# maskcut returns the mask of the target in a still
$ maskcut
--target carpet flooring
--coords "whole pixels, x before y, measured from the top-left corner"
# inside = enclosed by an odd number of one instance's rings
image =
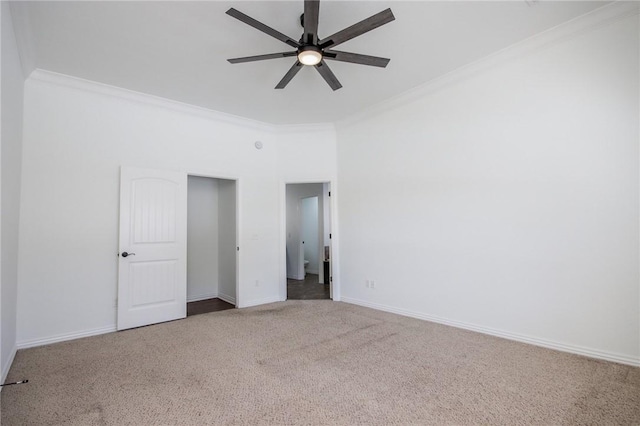
[[[434,424],[547,425],[640,424],[640,368],[591,359],[343,303],[320,301],[291,301],[193,316],[183,320],[18,351],[7,381],[29,379],[29,384],[6,387],[0,394],[2,425],[101,425],[300,424],[425,425]]]

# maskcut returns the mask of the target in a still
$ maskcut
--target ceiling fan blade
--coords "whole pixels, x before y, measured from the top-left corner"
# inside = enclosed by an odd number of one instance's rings
[[[226,13],[227,14],[257,29],[287,44],[291,46],[296,48],[300,47],[300,44],[291,38],[264,24],[231,7]]]
[[[321,49],[330,48],[354,38],[379,27],[394,20],[395,18],[390,8],[389,8],[353,25],[334,34],[324,39],[320,40],[318,44]]]
[[[236,58],[228,59],[228,62],[232,63],[232,64],[264,60],[273,59],[296,56],[298,52],[294,51],[292,52],[285,52],[268,54]]]
[[[315,65],[315,67],[327,83],[334,91],[340,89],[342,86],[326,63],[322,60],[319,64]]]
[[[303,66],[300,62],[296,60],[294,64],[285,75],[275,88],[276,89],[284,89],[286,86],[300,70]]]
[[[322,56],[326,59],[359,64],[380,67],[385,68],[391,59],[385,58],[372,56],[354,53],[330,50],[325,50]]]
[[[319,15],[319,0],[304,0],[304,31],[303,40],[308,44],[317,44],[317,35]]]

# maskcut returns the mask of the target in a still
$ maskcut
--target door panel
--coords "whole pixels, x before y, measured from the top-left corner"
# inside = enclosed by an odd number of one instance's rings
[[[179,184],[163,179],[155,179],[143,178],[131,180],[132,194],[132,231],[133,235],[132,242],[136,244],[153,243],[172,243],[176,241],[176,213],[178,200]]]
[[[129,268],[129,283],[131,290],[131,308],[146,307],[150,305],[166,303],[170,303],[176,299],[175,289],[173,285],[176,280],[177,266],[177,261],[155,261],[153,262],[140,262],[130,263]]]
[[[186,241],[187,177],[186,173],[159,170],[127,168],[123,167],[121,171],[120,216],[120,247],[118,297],[118,330],[182,318],[186,317]]]

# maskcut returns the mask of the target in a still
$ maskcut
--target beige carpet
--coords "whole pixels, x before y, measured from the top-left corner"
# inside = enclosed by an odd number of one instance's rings
[[[581,357],[342,303],[327,301],[290,301],[253,308],[198,315],[179,321],[19,351],[7,380],[29,379],[29,384],[6,387],[1,394],[2,425],[101,424],[113,425],[262,424],[509,424],[640,424],[640,369]]]

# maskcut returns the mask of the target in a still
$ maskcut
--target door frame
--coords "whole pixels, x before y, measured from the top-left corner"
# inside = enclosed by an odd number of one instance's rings
[[[316,225],[318,244],[317,243],[318,257],[316,260],[318,263],[318,272],[319,278],[323,275],[321,272],[322,270],[320,258],[323,253],[323,232],[326,225],[324,222],[324,218],[322,219],[323,225],[321,230],[319,224],[321,215],[325,212],[320,212],[320,196],[316,195],[311,196],[306,196],[298,199],[298,208],[299,216],[298,220],[301,240],[301,244],[299,244],[298,253],[298,276],[302,276],[304,278],[306,275],[304,266],[305,254],[305,249],[306,245],[304,235],[304,219],[303,200],[311,198],[315,198],[318,199],[317,209],[318,220]]]
[[[332,297],[333,301],[341,301],[341,292],[339,256],[339,239],[338,216],[338,186],[335,178],[329,177],[321,177],[313,179],[284,179],[280,181],[280,242],[279,265],[280,275],[279,295],[281,301],[287,301],[287,280],[286,247],[287,234],[286,223],[286,212],[287,208],[286,199],[286,186],[290,184],[295,184],[328,183],[330,193],[331,191],[329,216],[331,233],[330,246],[331,259],[330,276],[332,279],[330,282]]]
[[[236,280],[235,284],[236,296],[235,307],[237,308],[244,305],[241,304],[240,279],[241,270],[240,265],[242,258],[242,252],[239,247],[242,235],[241,212],[241,179],[236,176],[208,171],[198,170],[200,171],[186,171],[187,178],[190,176],[217,179],[228,180],[235,181],[236,187],[235,196],[236,232]]]

